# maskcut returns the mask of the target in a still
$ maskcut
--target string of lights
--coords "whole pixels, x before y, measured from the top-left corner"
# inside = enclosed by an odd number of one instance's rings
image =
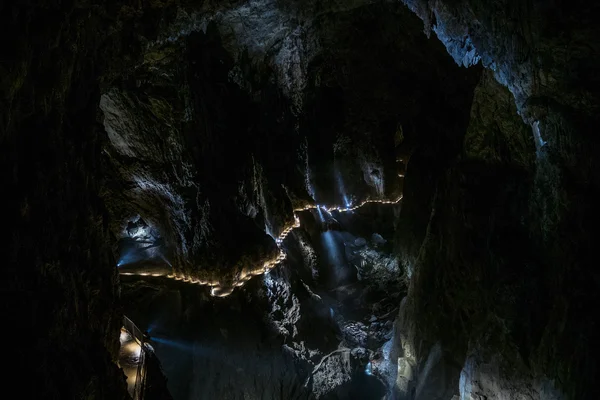
[[[281,233],[275,240],[279,249],[279,253],[277,257],[267,261],[257,268],[250,270],[243,270],[233,282],[226,285],[220,281],[216,280],[206,280],[179,273],[166,274],[143,272],[122,272],[121,275],[135,275],[140,276],[163,277],[187,283],[210,287],[210,295],[217,297],[225,297],[231,294],[235,288],[241,287],[253,277],[263,275],[280,264],[286,259],[287,255],[281,244],[293,230],[300,227],[300,221],[298,213],[316,209],[322,209],[328,212],[352,212],[362,207],[367,204],[377,203],[382,204],[398,204],[404,196],[400,195],[396,200],[369,199],[351,207],[343,207],[337,206],[327,207],[319,205],[310,205],[302,208],[294,209],[294,223],[284,229]]]

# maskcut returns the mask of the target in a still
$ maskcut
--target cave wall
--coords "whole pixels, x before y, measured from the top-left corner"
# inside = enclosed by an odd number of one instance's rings
[[[7,361],[10,365],[7,378],[22,397],[60,399],[74,398],[127,399],[125,377],[115,364],[122,313],[119,301],[118,277],[112,252],[107,211],[99,195],[103,184],[103,165],[100,154],[106,139],[104,129],[96,122],[103,80],[118,74],[139,55],[139,46],[132,33],[139,21],[124,5],[45,1],[38,2],[3,2],[0,9],[5,57],[0,68],[0,157],[3,191],[8,196],[3,208],[8,235],[3,242],[4,254],[2,288],[2,313],[5,326],[10,327],[15,345],[8,344]]]
[[[405,185],[405,217],[416,218],[409,210],[428,204],[415,224],[400,226],[398,240],[402,258],[409,271],[415,273],[406,305],[410,316],[405,324],[411,347],[421,349],[416,364],[423,366],[432,344],[440,340],[452,364],[464,364],[460,384],[460,397],[509,398],[518,394],[539,398],[596,398],[593,381],[595,356],[586,345],[594,335],[596,320],[592,309],[598,284],[593,265],[592,237],[596,220],[593,206],[598,200],[597,140],[592,131],[597,122],[598,89],[595,77],[588,76],[591,66],[597,63],[596,5],[553,2],[498,2],[493,5],[475,1],[432,2],[405,1],[423,20],[426,32],[434,32],[458,64],[469,66],[480,63],[488,69],[475,92],[471,118],[461,151],[435,177],[433,189],[421,190],[423,175],[410,159]],[[420,237],[415,237],[410,228],[419,226]]]

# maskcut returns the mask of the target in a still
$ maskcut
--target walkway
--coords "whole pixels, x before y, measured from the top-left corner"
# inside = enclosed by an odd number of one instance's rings
[[[284,239],[291,233],[293,229],[300,227],[300,222],[298,213],[315,209],[322,209],[328,212],[351,212],[367,204],[379,203],[380,204],[397,204],[403,199],[402,195],[394,200],[366,200],[359,204],[352,207],[345,208],[336,206],[328,207],[313,205],[308,206],[294,210],[294,224],[287,227],[283,230],[279,236],[275,239],[279,250],[279,255],[275,258],[267,261],[251,270],[243,270],[232,284],[227,283],[227,287],[223,282],[216,280],[212,281],[199,279],[199,278],[179,273],[173,273],[170,269],[135,271],[122,270],[121,275],[134,275],[143,276],[162,277],[192,284],[202,285],[211,287],[211,295],[218,297],[225,297],[231,294],[236,287],[241,287],[253,277],[261,275],[269,271],[278,265],[286,259],[287,255],[282,245]]]
[[[146,372],[146,367],[145,363],[147,350],[142,333],[133,322],[124,316],[124,325],[121,329],[120,340],[120,346],[118,362],[118,366],[122,368],[127,378],[128,391],[133,400],[143,399],[143,391]]]

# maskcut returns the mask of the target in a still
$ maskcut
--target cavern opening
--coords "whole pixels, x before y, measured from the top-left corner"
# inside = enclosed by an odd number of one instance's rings
[[[597,219],[599,90],[600,6],[581,1],[503,0],[301,1],[291,0],[98,2],[74,0],[0,3],[0,21],[6,32],[6,57],[0,60],[0,149],[9,233],[2,289],[7,326],[27,336],[9,354],[19,386],[19,397],[39,399],[362,399],[411,400],[596,399],[596,304],[600,282],[593,251]]]

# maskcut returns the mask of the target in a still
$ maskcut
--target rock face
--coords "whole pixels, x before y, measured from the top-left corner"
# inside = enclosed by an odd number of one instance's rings
[[[10,380],[24,398],[104,398],[127,399],[124,375],[113,362],[116,358],[121,315],[118,306],[118,278],[111,252],[111,243],[104,205],[99,196],[102,184],[102,164],[100,154],[105,134],[96,123],[100,93],[99,78],[107,69],[106,62],[123,50],[117,38],[109,33],[108,18],[116,24],[119,17],[117,10],[78,8],[71,4],[31,4],[27,3],[2,4],[0,15],[7,58],[0,68],[0,121],[0,157],[3,191],[8,199],[3,208],[9,234],[3,242],[4,263],[2,285],[4,322],[19,338],[21,331],[27,339],[17,346],[9,346],[7,359],[12,360],[9,374],[14,371],[18,377]]]
[[[421,213],[422,224],[401,218],[398,241],[405,267],[415,272],[408,303],[419,341],[440,341],[456,363],[465,363],[461,376],[460,398],[564,398],[594,398],[594,356],[572,338],[593,337],[595,322],[590,300],[595,290],[592,256],[593,206],[597,201],[598,178],[594,150],[597,146],[592,130],[597,120],[598,91],[595,78],[585,79],[587,66],[598,63],[596,52],[574,43],[597,43],[597,32],[590,22],[598,15],[597,5],[571,4],[567,8],[543,2],[501,2],[492,7],[475,1],[437,2],[405,1],[424,20],[426,32],[434,31],[457,63],[467,66],[480,62],[488,69],[475,92],[471,118],[462,150],[456,154],[456,161],[437,176],[434,191],[410,189],[428,176],[409,163],[403,211],[411,219],[424,203],[430,211]],[[524,365],[519,377],[502,372],[517,370],[519,365]],[[570,42],[572,51],[557,50]],[[508,91],[489,79],[492,74]],[[425,350],[418,358],[422,364],[427,357]],[[556,34],[558,25],[569,35]],[[590,84],[576,84],[581,78]]]
[[[0,63],[0,160],[8,233],[2,293],[7,327],[32,334],[27,350],[8,355],[19,375],[28,370],[30,384],[22,385],[25,398],[127,398],[124,376],[114,363],[123,308],[152,333],[174,398],[303,398],[494,399],[597,399],[595,353],[590,350],[598,320],[594,307],[598,285],[593,249],[599,181],[597,127],[599,106],[597,5],[591,2],[442,0],[405,0],[401,2],[260,0],[218,2],[138,1],[17,2],[0,5],[5,58]],[[279,253],[278,245],[285,247],[289,259],[280,268],[250,282],[219,304],[202,289],[179,283],[125,278],[122,302],[117,267],[157,268],[229,284]],[[313,203],[349,207],[371,198],[396,198],[403,193],[404,202],[385,211],[373,205],[347,215],[320,209],[300,213],[301,227],[279,245],[273,239],[295,222],[293,209]]]
[[[388,391],[381,377],[384,365],[388,361],[395,311],[405,288],[389,245],[386,250],[371,242],[362,244],[358,250],[353,248],[357,238],[349,232],[340,229],[340,241],[329,246],[353,247],[346,257],[342,251],[336,266],[338,270],[354,271],[356,263],[369,272],[359,281],[355,276],[340,283],[328,277],[324,270],[328,265],[329,253],[319,248],[322,231],[298,229],[287,240],[290,255],[285,264],[254,280],[225,299],[216,301],[196,286],[170,281],[160,287],[151,279],[144,281],[127,277],[124,288],[126,312],[148,329],[158,356],[162,359],[171,390],[175,398],[265,398],[269,399],[292,398],[330,399],[350,398],[360,392],[360,398],[379,399]],[[390,280],[390,275],[395,268],[397,280]],[[352,224],[340,224],[339,228],[352,228]],[[319,268],[323,274],[313,274],[313,268]],[[325,227],[328,223],[315,221]]]
[[[397,161],[400,142],[414,140],[416,120],[436,114],[436,124],[452,125],[459,109],[466,110],[477,73],[465,73],[456,67],[445,53],[442,46],[419,33],[419,21],[401,5],[368,6],[368,14],[359,3],[342,8],[332,5],[311,14],[304,7],[255,1],[233,9],[204,10],[203,15],[181,9],[165,22],[158,39],[148,43],[143,63],[101,96],[100,107],[109,142],[105,150],[107,167],[112,170],[104,197],[110,213],[112,233],[122,240],[125,249],[119,257],[119,265],[140,261],[128,255],[127,243],[139,248],[140,241],[133,240],[126,228],[141,218],[154,233],[153,247],[160,247],[152,257],[160,262],[168,262],[175,272],[220,282],[223,287],[278,254],[273,238],[293,223],[293,209],[312,201],[349,206],[370,198],[396,199],[401,194],[404,163]],[[406,132],[397,139],[405,124]]]

